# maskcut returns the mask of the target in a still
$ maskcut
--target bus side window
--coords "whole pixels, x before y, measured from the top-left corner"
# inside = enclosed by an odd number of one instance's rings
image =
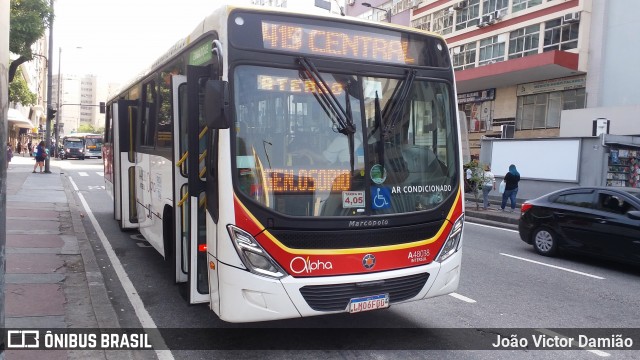
[[[155,81],[153,80],[144,85],[143,92],[142,117],[141,115],[142,122],[140,127],[141,131],[140,137],[142,146],[155,147],[155,134],[157,118],[156,105],[157,94]]]

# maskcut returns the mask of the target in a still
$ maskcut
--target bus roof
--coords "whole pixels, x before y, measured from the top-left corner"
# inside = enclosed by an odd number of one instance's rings
[[[196,42],[205,34],[213,30],[225,30],[216,26],[225,20],[232,11],[236,9],[267,13],[297,15],[303,17],[321,19],[330,19],[333,21],[371,26],[409,32],[436,37],[444,41],[446,40],[440,34],[420,29],[397,24],[380,22],[348,16],[342,16],[338,14],[331,13],[321,14],[312,14],[276,7],[258,6],[246,5],[238,6],[227,4],[222,4],[200,22],[188,36],[180,39],[163,54],[152,63],[152,65],[146,68],[123,86],[116,91],[116,94],[120,94],[133,86],[157,68],[168,62],[172,58],[190,45]]]
[[[102,134],[88,133],[72,133],[74,134],[69,134],[64,136],[63,139],[76,137],[81,138],[88,136],[91,137],[100,137],[104,136]]]

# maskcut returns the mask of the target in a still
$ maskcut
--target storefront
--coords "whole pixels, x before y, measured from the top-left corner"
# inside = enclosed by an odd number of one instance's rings
[[[8,111],[8,141],[14,149],[19,141],[24,145],[28,140],[32,128],[34,127],[32,122],[24,115],[17,109],[9,108]]]

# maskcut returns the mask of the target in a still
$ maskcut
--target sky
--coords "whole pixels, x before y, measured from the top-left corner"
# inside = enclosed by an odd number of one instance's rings
[[[58,56],[61,48],[60,73],[77,75],[92,74],[97,75],[99,83],[117,83],[124,85],[145,69],[180,39],[186,37],[204,17],[210,14],[222,1],[216,0],[55,0],[54,6],[55,14],[53,29],[53,73],[58,74]],[[234,0],[235,5],[244,2],[248,4],[249,0]]]

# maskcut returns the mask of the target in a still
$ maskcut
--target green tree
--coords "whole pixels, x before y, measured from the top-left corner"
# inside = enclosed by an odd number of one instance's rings
[[[78,128],[78,133],[93,133],[95,132],[95,128],[90,124],[80,124]]]
[[[20,103],[26,106],[32,105],[36,105],[37,98],[36,94],[30,91],[24,78],[21,73],[20,69],[17,70],[17,75],[14,79],[9,85],[9,102]]]
[[[53,9],[47,0],[10,0],[10,22],[9,51],[20,56],[9,64],[8,81],[11,83],[16,75],[18,67],[23,63],[33,59],[33,55],[31,47],[34,43],[44,35],[45,31],[50,25],[53,20]]]

